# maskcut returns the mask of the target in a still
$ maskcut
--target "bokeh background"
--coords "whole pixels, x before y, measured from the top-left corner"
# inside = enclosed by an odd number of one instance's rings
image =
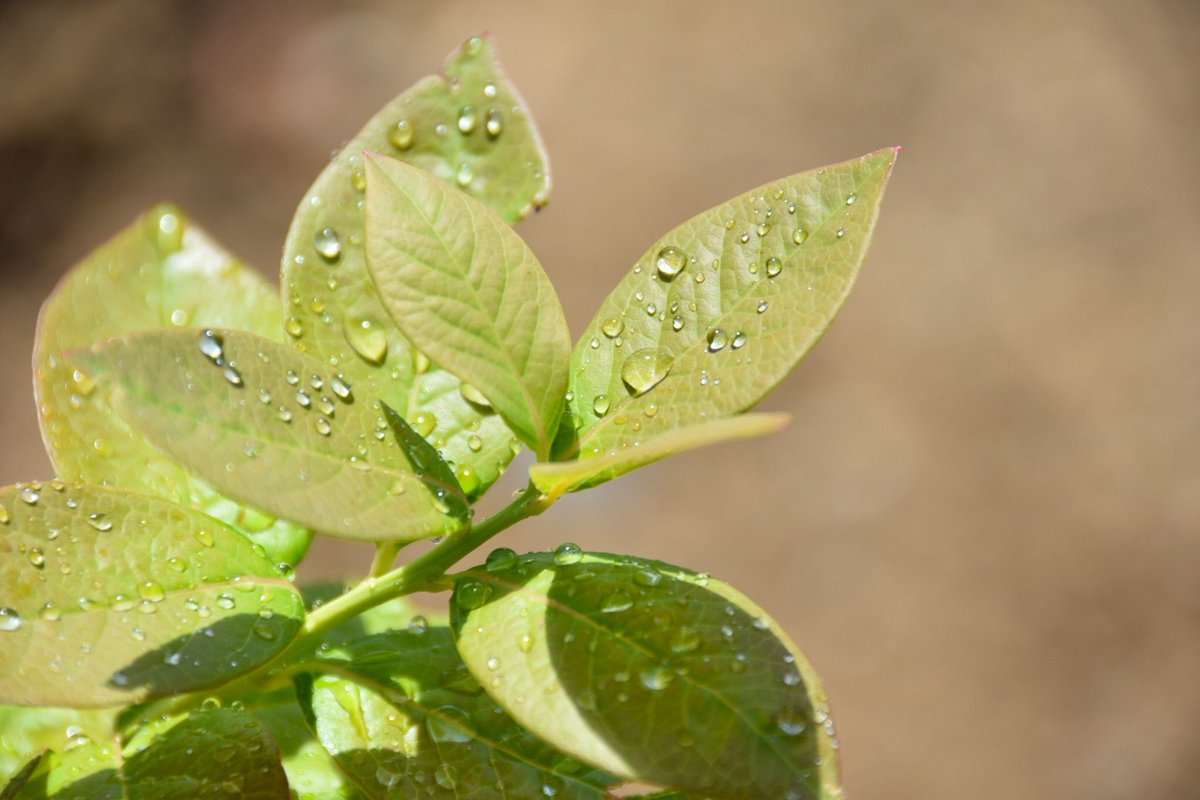
[[[775,438],[689,454],[562,503],[507,538],[512,547],[541,549],[572,539],[587,548],[633,552],[708,570],[743,588],[781,619],[823,674],[835,703],[852,798],[1194,798],[1200,781],[1200,263],[1200,5],[1182,0],[1030,2],[550,2],[39,2],[0,2],[0,484],[50,475],[39,441],[28,366],[37,307],[65,269],[156,199],[175,199],[223,243],[273,276],[293,206],[332,151],[391,96],[434,68],[461,39],[487,28],[542,127],[557,183],[550,207],[520,226],[556,283],[575,331],[648,244],[682,219],[769,179],[897,143],[904,146],[861,283],[829,335],[765,406],[795,414],[795,425]],[[363,550],[322,545],[319,567],[327,573],[360,568]]]

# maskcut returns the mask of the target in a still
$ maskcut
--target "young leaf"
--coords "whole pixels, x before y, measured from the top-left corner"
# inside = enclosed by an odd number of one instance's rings
[[[587,458],[619,452],[658,433],[746,411],[777,385],[824,332],[851,288],[867,248],[897,150],[885,149],[851,161],[769,183],[689,220],[656,242],[604,303],[575,348],[571,366],[572,398],[568,415],[574,428],[557,445],[558,456]]]
[[[423,630],[394,631],[355,641],[321,657],[320,674],[301,684],[301,695],[319,738],[346,774],[371,798],[410,798],[424,793],[430,784],[455,796],[529,798],[541,796],[578,800],[603,798],[612,778],[574,763],[526,732],[495,706],[458,658],[451,634],[446,627],[431,626]]]
[[[86,741],[109,737],[112,733],[114,713],[110,710],[84,711],[60,708],[37,708],[10,706],[0,706],[0,778],[0,785],[13,777],[29,759],[32,754],[48,750],[61,750]]]
[[[403,333],[435,361],[464,380],[468,379],[515,433],[542,457],[547,457],[564,402],[571,347],[565,317],[551,283],[527,245],[504,221],[477,201],[419,169],[385,156],[367,157],[367,251],[369,268],[387,311]]]
[[[827,798],[838,797],[836,743],[823,689],[808,663],[778,626],[740,593],[716,580],[657,562],[560,548],[555,554],[527,554],[509,567],[476,570],[456,583],[451,619],[460,655],[489,694],[522,725],[570,755],[623,777],[726,800],[772,797]]]
[[[111,342],[78,357],[96,376],[111,376],[123,389],[114,399],[128,422],[150,441],[231,496],[335,537],[373,541],[414,540],[451,533],[466,524],[468,504],[459,489],[415,470],[406,447],[393,436],[380,404],[329,368],[281,344],[236,331],[188,330],[145,333]]]
[[[608,455],[563,462],[541,463],[531,466],[530,473],[532,483],[543,493],[556,498],[567,492],[589,488],[676,453],[712,444],[737,440],[773,433],[783,429],[791,419],[789,414],[752,413],[714,420],[671,430]]]
[[[288,784],[281,765],[277,746],[261,724],[246,712],[230,709],[214,709],[159,721],[138,732],[127,744],[118,739],[86,744],[62,753],[47,753],[24,787],[13,795],[20,800],[43,800],[49,798],[88,798],[92,800],[171,800],[184,797],[233,796],[255,800],[275,800],[289,796]]]
[[[363,194],[366,186],[364,150],[392,155],[453,183],[511,223],[545,201],[550,187],[549,170],[540,139],[519,95],[500,70],[490,39],[472,38],[449,59],[442,76],[427,77],[384,107],[327,165],[296,211],[284,249],[283,280],[289,315],[286,326],[297,348],[337,366],[352,381],[393,407],[424,436],[437,443],[446,460],[458,466],[463,487],[477,494],[492,484],[515,454],[514,439],[501,418],[477,402],[478,396],[456,378],[416,352],[387,315],[365,264]]]
[[[250,542],[223,524],[196,511],[152,497],[90,486],[55,482],[0,488],[0,701],[14,704],[89,708],[131,703],[154,697],[217,686],[265,662],[284,647],[299,628],[305,612],[298,592]]]
[[[306,550],[312,534],[291,524],[228,501],[130,429],[111,406],[107,389],[97,386],[68,353],[125,333],[195,324],[239,328],[274,339],[283,337],[279,297],[256,273],[233,258],[174,207],[164,205],[153,208],[74,268],[46,302],[39,319],[35,352],[35,388],[46,446],[57,473],[65,478],[154,494],[203,510],[237,528],[265,547],[275,561],[297,564]]]

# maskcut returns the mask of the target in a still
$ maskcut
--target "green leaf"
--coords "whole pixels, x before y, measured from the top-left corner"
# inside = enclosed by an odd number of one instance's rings
[[[312,534],[291,524],[228,501],[129,428],[111,406],[108,390],[97,386],[68,353],[113,337],[145,330],[191,325],[210,325],[243,329],[275,339],[283,337],[278,295],[257,274],[222,249],[172,205],[153,208],[74,268],[45,303],[39,320],[35,350],[36,389],[43,435],[56,472],[65,478],[154,494],[203,510],[237,528],[264,547],[276,562],[300,563]]]
[[[556,450],[559,457],[589,458],[616,453],[662,432],[746,411],[778,384],[825,331],[850,290],[866,252],[897,150],[888,148],[845,163],[791,176],[765,185],[692,218],[656,242],[604,303],[575,348],[571,366],[572,398]]]
[[[282,763],[292,791],[298,800],[360,800],[366,797],[346,777],[309,728],[293,692],[289,690],[281,696],[280,701],[250,707],[250,711],[264,725],[274,738],[282,754]]]
[[[521,438],[542,457],[547,456],[564,402],[571,345],[563,311],[551,283],[530,249],[502,219],[472,198],[421,170],[394,159],[376,155],[367,158],[367,247],[369,268],[390,317],[410,340],[447,370],[470,382]]]
[[[126,418],[143,436],[234,498],[248,502],[332,536],[370,541],[415,540],[451,533],[466,524],[468,505],[458,488],[414,471],[405,446],[397,442],[378,402],[322,364],[282,345],[240,331],[158,331],[115,340],[78,357],[90,371],[117,380],[123,391],[114,398]]]
[[[267,661],[284,647],[298,630],[305,612],[298,592],[250,542],[223,524],[196,511],[149,496],[84,485],[55,482],[0,488],[0,702],[82,708],[127,704],[150,698],[217,686]]]
[[[108,737],[112,734],[114,713],[110,710],[88,711],[59,708],[32,708],[0,705],[0,784],[11,779],[34,754],[47,750],[57,750],[92,739]]]
[[[200,710],[185,717],[166,718],[146,727],[125,744],[118,739],[81,745],[65,752],[46,754],[26,785],[13,796],[22,800],[41,800],[45,798],[87,798],[91,800],[174,800],[185,797],[237,797],[252,800],[278,800],[290,795],[277,746],[263,726],[248,713],[231,709]]]
[[[409,798],[435,787],[435,791],[452,791],[453,796],[530,798],[543,795],[569,799],[607,797],[603,790],[613,779],[571,761],[529,734],[498,709],[459,660],[449,628],[432,626],[422,630],[393,631],[356,641],[323,656],[318,667],[322,672],[303,685],[301,694],[320,741],[369,798]]]
[[[530,470],[531,481],[540,491],[553,499],[567,492],[589,488],[671,455],[706,445],[743,439],[773,433],[783,429],[790,421],[790,415],[758,413],[713,420],[668,431],[609,455],[571,461],[534,464]]]
[[[544,203],[550,188],[549,170],[538,134],[521,98],[500,70],[491,41],[481,36],[466,43],[447,63],[444,76],[426,77],[383,108],[325,168],[296,211],[284,251],[283,280],[289,315],[286,326],[297,348],[336,366],[350,379],[397,410],[460,470],[460,481],[474,496],[493,484],[519,448],[500,416],[470,400],[477,397],[456,378],[415,351],[388,316],[365,264],[363,196],[366,187],[364,150],[394,155],[446,180],[468,179],[462,189],[511,223],[523,217],[531,208]],[[474,123],[461,113],[468,106],[476,110]],[[330,256],[333,238],[323,233],[327,228],[338,243],[336,255]]]
[[[774,621],[737,591],[711,578],[657,562],[560,548],[555,554],[527,554],[510,567],[476,570],[456,583],[451,619],[460,655],[491,696],[522,725],[570,755],[625,778],[726,800],[777,797],[802,799],[839,797],[836,743],[824,692],[807,661]]]
[[[15,800],[26,786],[47,754],[46,752],[40,752],[13,773],[10,777],[0,777],[0,780],[7,780],[5,787],[0,793],[0,800]]]

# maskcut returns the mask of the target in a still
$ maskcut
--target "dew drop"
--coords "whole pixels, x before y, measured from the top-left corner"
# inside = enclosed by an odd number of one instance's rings
[[[10,513],[6,507],[2,504],[0,504],[0,525],[6,525],[10,521],[11,517]]]
[[[608,411],[610,407],[609,399],[606,394],[598,394],[594,399],[592,407],[593,411],[597,417],[603,417]]]
[[[721,328],[715,328],[708,333],[707,338],[707,348],[709,352],[717,352],[723,349],[727,343],[727,335]]]
[[[230,363],[226,363],[223,367],[222,371],[224,377],[227,382],[236,387],[240,387],[244,385],[241,375],[234,365]]]
[[[468,382],[462,382],[459,388],[461,396],[471,404],[485,408],[491,408],[491,404],[478,388]]]
[[[846,233],[845,228],[839,227],[836,232],[836,237],[839,239],[843,239]]]
[[[583,552],[579,546],[570,542],[566,542],[559,545],[555,550],[553,556],[553,560],[556,565],[564,566],[578,563],[583,557]]]
[[[34,547],[28,551],[27,556],[30,563],[35,567],[40,568],[44,567],[45,561],[44,553],[40,548]]]
[[[41,496],[40,491],[40,487],[32,484],[22,487],[18,496],[22,501],[28,505],[33,506],[37,504]]]
[[[433,710],[425,719],[426,727],[431,738],[437,743],[464,743],[469,742],[473,739],[468,713],[455,706],[443,705]]]
[[[319,434],[323,436],[329,436],[332,431],[332,426],[328,419],[324,417],[317,417],[314,423],[314,427]]]
[[[370,363],[375,364],[382,363],[387,354],[388,348],[387,334],[377,321],[369,317],[348,318],[344,324],[344,335],[347,341],[357,354]]]
[[[645,567],[637,571],[634,576],[634,582],[642,586],[650,588],[658,586],[663,581],[663,575],[659,572],[649,567]]]
[[[146,581],[138,586],[138,593],[143,599],[152,603],[157,603],[163,601],[166,595],[165,591],[161,585],[154,581]]]
[[[470,164],[464,161],[460,163],[459,167],[456,173],[455,178],[457,185],[462,188],[469,186],[474,178],[473,170]]]
[[[853,205],[857,200],[857,193],[851,193],[846,199],[845,204],[848,206]]]
[[[611,317],[604,321],[601,327],[602,332],[609,338],[614,338],[621,334],[624,328],[624,324],[622,320],[615,317]]]
[[[466,105],[460,109],[457,120],[457,125],[458,129],[462,134],[467,135],[471,133],[476,129],[478,121],[478,115],[476,109],[470,105]]]
[[[643,670],[639,673],[640,681],[645,688],[652,691],[659,691],[668,687],[673,680],[674,676],[670,670],[661,665],[655,665]]]
[[[327,262],[336,262],[341,256],[341,243],[337,233],[332,227],[325,227],[314,234],[313,245],[318,254]]]
[[[112,530],[113,526],[112,522],[106,519],[103,513],[88,514],[87,521],[90,526],[100,532],[106,532]]]
[[[433,412],[423,411],[417,414],[411,421],[411,426],[421,437],[426,438],[433,432],[437,425],[438,421],[436,416]]]
[[[200,336],[198,342],[198,346],[201,352],[211,360],[215,362],[223,358],[224,353],[223,348],[223,340],[210,329],[204,331]]]
[[[786,707],[778,712],[775,718],[775,723],[779,730],[788,736],[797,736],[803,733],[807,726],[807,720],[802,712],[792,707]]]
[[[505,571],[517,565],[519,559],[517,554],[513,549],[506,547],[500,547],[491,551],[485,561],[485,569],[489,572],[498,572]]]
[[[633,599],[626,593],[622,591],[616,591],[605,597],[601,603],[600,608],[601,612],[606,613],[612,613],[621,612],[627,610],[633,606]]]
[[[334,394],[340,399],[348,402],[352,396],[352,392],[350,384],[339,374],[334,377],[330,382],[330,387]]]
[[[457,606],[462,609],[469,611],[484,606],[491,594],[490,587],[478,580],[467,578],[460,582],[455,592],[454,599]]]
[[[803,244],[807,239],[809,234],[805,229],[797,227],[792,233],[792,240],[796,245]]]
[[[485,127],[486,131],[490,138],[494,139],[500,136],[503,130],[503,117],[500,111],[496,109],[488,109]]]
[[[157,245],[163,253],[173,253],[182,249],[184,232],[184,225],[179,216],[171,211],[164,210],[159,215],[155,225],[155,230]]]
[[[766,274],[769,278],[773,278],[779,275],[782,270],[782,263],[780,259],[776,257],[771,257],[767,259],[765,266]]]
[[[639,396],[645,393],[661,382],[670,371],[673,364],[673,357],[663,349],[648,348],[638,351],[629,356],[622,365],[621,378],[634,396]]]
[[[768,310],[769,306],[767,301],[763,299],[758,305],[756,311],[760,314],[764,313]]]
[[[204,547],[209,548],[213,547],[215,543],[215,540],[212,533],[204,529],[200,529],[195,532],[194,536]]]
[[[700,645],[702,640],[700,635],[694,628],[685,625],[676,629],[672,634],[669,641],[669,646],[672,652],[678,654],[683,654],[695,651]]]
[[[668,246],[659,250],[655,260],[655,266],[659,275],[665,280],[670,281],[683,270],[687,262],[687,256],[682,250],[673,246]]]
[[[678,315],[673,318],[672,323],[672,329],[677,332],[681,330],[685,324],[685,320],[683,316]]]
[[[467,440],[467,446],[471,451],[476,453],[480,452],[483,446],[483,439],[477,435],[471,434]]]
[[[397,150],[404,151],[409,149],[413,146],[415,139],[415,130],[411,123],[407,120],[401,120],[392,127],[388,134],[388,138],[391,143]]]
[[[466,495],[472,496],[477,492],[480,487],[481,483],[479,476],[470,466],[462,465],[455,469],[455,475],[461,488]]]
[[[451,791],[457,787],[457,770],[453,765],[446,763],[441,763],[434,771],[434,779],[438,786]]]
[[[747,335],[744,332],[738,331],[734,336],[730,343],[731,349],[737,350],[743,347],[746,343],[748,339]]]
[[[16,631],[22,626],[22,618],[16,610],[8,607],[0,607],[0,632],[11,632]]]

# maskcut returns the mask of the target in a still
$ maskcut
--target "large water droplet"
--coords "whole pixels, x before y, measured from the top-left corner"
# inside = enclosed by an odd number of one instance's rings
[[[626,593],[622,591],[615,591],[604,598],[601,603],[600,610],[605,613],[612,613],[621,612],[627,610],[633,606],[633,599]]]
[[[610,407],[609,399],[606,394],[597,394],[593,401],[593,411],[597,417],[603,417],[608,411]]]
[[[460,109],[457,120],[457,126],[460,132],[465,135],[471,133],[476,129],[478,121],[478,114],[474,106],[468,105]]]
[[[707,348],[709,352],[717,352],[723,349],[726,345],[728,340],[725,332],[719,328],[715,328],[708,333],[707,338]]]
[[[485,569],[490,572],[496,572],[505,571],[515,566],[518,562],[518,555],[513,549],[506,547],[499,547],[490,552],[485,561]]]
[[[465,188],[470,185],[474,177],[473,169],[468,161],[461,162],[455,176],[456,183],[461,188]]]
[[[467,578],[460,582],[456,589],[454,598],[458,607],[468,611],[479,608],[486,603],[491,594],[490,587],[478,580]]]
[[[783,265],[780,259],[776,257],[772,257],[767,259],[765,266],[767,276],[772,279],[781,273]]]
[[[674,676],[670,670],[661,665],[654,665],[643,670],[639,673],[639,677],[643,686],[647,689],[653,691],[659,691],[667,688],[673,680]]]
[[[347,341],[357,354],[367,361],[373,364],[381,364],[387,355],[388,347],[387,334],[377,321],[369,317],[350,317],[344,324],[344,335]]]
[[[577,563],[582,559],[583,553],[580,547],[574,543],[566,542],[558,546],[555,550],[553,556],[554,563],[561,566],[569,565]]]
[[[845,203],[847,206],[852,205],[857,201],[857,193],[850,193],[846,199]]]
[[[427,411],[421,411],[412,420],[410,425],[418,434],[424,438],[428,437],[435,429],[438,421],[436,416],[433,412]]]
[[[18,630],[22,624],[22,619],[16,610],[8,607],[2,607],[0,610],[0,632],[12,632]]]
[[[661,248],[656,257],[655,266],[659,275],[665,280],[670,281],[683,270],[687,262],[687,255],[679,248],[672,246]]]
[[[684,317],[680,315],[676,315],[672,321],[672,329],[677,332],[681,330],[685,326],[685,321]]]
[[[663,380],[670,371],[673,364],[673,357],[663,349],[647,348],[635,352],[625,360],[621,372],[622,379],[634,396],[639,396],[647,392]]]
[[[474,738],[472,732],[468,713],[455,706],[443,705],[430,712],[425,721],[427,730],[434,741],[440,743],[464,743],[469,742]]]
[[[606,320],[602,323],[601,329],[605,336],[611,339],[620,335],[624,328],[624,322],[619,318],[613,317]]]
[[[341,256],[341,246],[339,237],[336,231],[330,227],[326,227],[314,233],[313,242],[314,248],[321,257],[328,262],[336,262]]]
[[[34,484],[30,484],[22,487],[19,492],[18,497],[25,503],[32,506],[37,504],[41,496],[40,487]]]
[[[223,375],[227,382],[236,387],[242,387],[244,383],[240,373],[232,363],[226,363],[222,369]]]
[[[693,652],[700,646],[702,639],[698,631],[691,627],[685,625],[678,628],[673,632],[669,641],[669,646],[673,653],[682,654]]]
[[[474,405],[486,408],[491,408],[491,405],[487,398],[472,384],[464,382],[460,384],[460,393],[463,398]]]
[[[153,603],[157,603],[163,601],[166,595],[165,591],[161,585],[154,581],[146,581],[138,586],[138,593],[143,599]]]
[[[779,711],[775,718],[775,722],[780,731],[789,736],[797,736],[803,733],[807,726],[807,719],[801,711],[791,707],[785,707]]]
[[[222,339],[210,329],[202,332],[198,341],[198,346],[201,352],[211,360],[215,362],[223,358],[224,353]]]
[[[156,243],[163,253],[173,253],[182,249],[184,230],[184,224],[179,215],[169,210],[163,210],[156,219],[155,230]]]
[[[413,146],[415,139],[415,130],[412,124],[407,120],[401,120],[388,132],[388,138],[391,143],[397,150],[404,151],[408,150]]]
[[[334,394],[340,399],[346,401],[350,401],[352,396],[352,392],[350,384],[339,374],[334,377],[330,382],[330,387]]]
[[[503,115],[496,109],[488,109],[485,127],[490,138],[496,138],[503,132]]]
[[[329,436],[332,431],[332,426],[328,419],[324,417],[317,417],[314,423],[314,427],[319,434],[323,436]]]
[[[797,227],[793,232],[792,237],[793,242],[798,245],[804,243],[808,237],[808,233],[805,229]]]
[[[735,350],[739,349],[745,345],[749,337],[744,332],[738,331],[734,336],[731,342],[731,348]]]

